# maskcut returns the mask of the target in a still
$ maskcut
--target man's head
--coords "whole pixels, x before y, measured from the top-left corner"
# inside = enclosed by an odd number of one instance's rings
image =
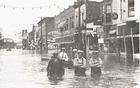
[[[84,52],[81,50],[79,50],[77,51],[80,58],[82,57]]]
[[[78,50],[77,49],[73,49],[73,52],[77,52]]]
[[[65,49],[64,47],[60,49],[62,50],[60,51],[63,51],[64,53]]]
[[[99,55],[99,51],[93,51],[92,54],[95,60]]]
[[[58,53],[56,52],[54,52],[53,55],[54,58],[57,58],[58,57]]]

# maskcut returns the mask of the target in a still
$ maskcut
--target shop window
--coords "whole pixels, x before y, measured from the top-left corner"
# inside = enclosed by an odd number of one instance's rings
[[[123,36],[123,30],[124,30],[122,26],[120,27],[118,27],[118,36]]]
[[[111,19],[111,11],[112,13],[111,8],[111,4],[107,4],[106,7],[106,23],[113,21]]]
[[[135,27],[134,25],[133,31],[133,34],[139,34],[139,23],[137,23]]]
[[[124,40],[125,39],[121,38],[117,40],[119,41],[118,42],[119,46],[118,44],[119,47],[118,47],[121,52],[125,52]]]
[[[134,49],[134,53],[139,53],[139,37],[134,37],[133,39]]]
[[[126,48],[127,52],[126,50],[127,54],[133,54],[133,51],[132,42],[131,38],[126,38]]]
[[[124,29],[124,35],[131,35],[131,28],[127,27]]]

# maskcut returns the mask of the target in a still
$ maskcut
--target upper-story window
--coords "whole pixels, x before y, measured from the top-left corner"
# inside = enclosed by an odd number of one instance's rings
[[[72,16],[71,21],[71,28],[74,28],[74,16]]]
[[[70,16],[70,20],[69,24],[70,30],[72,28],[71,23],[72,25],[72,18]]]
[[[128,0],[128,17],[134,17],[135,13],[134,15],[134,0]]]
[[[69,21],[67,18],[66,23],[66,28],[64,29],[68,30],[69,28],[69,23],[68,25]]]
[[[76,27],[78,27],[78,16],[76,15],[75,19],[76,17]]]
[[[111,12],[112,14],[111,8],[111,4],[107,4],[106,7],[106,23],[111,22],[112,22],[111,17]]]

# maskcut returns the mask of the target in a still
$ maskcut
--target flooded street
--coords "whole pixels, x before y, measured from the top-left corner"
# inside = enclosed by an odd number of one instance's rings
[[[117,57],[105,55],[104,57],[104,61],[103,72],[101,77],[96,79],[90,77],[90,69],[87,69],[86,76],[87,77],[82,77],[74,76],[74,72],[73,69],[67,69],[65,70],[65,74],[62,80],[58,80],[52,81],[47,78],[47,74],[46,69],[48,61],[41,61],[41,55],[35,53],[30,51],[16,50],[9,51],[3,50],[1,50],[0,53],[0,88],[139,88],[140,86],[140,68],[139,66],[129,65],[125,65],[121,57],[119,60]]]

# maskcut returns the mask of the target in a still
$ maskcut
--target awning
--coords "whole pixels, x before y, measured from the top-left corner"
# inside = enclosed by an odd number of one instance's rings
[[[70,42],[65,42],[55,43],[51,43],[55,45],[66,44],[74,43],[74,41]]]
[[[73,35],[69,35],[60,37],[55,39],[55,43],[57,44],[61,44],[74,43],[74,33]]]

